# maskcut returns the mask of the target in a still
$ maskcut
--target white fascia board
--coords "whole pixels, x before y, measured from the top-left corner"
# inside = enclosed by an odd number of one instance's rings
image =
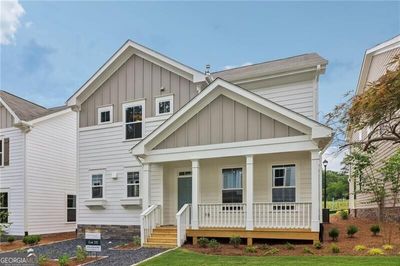
[[[153,150],[147,155],[142,157],[143,162],[148,163],[152,163],[187,160],[214,158],[251,155],[264,154],[269,154],[289,152],[314,151],[319,149],[315,142],[309,139],[309,136],[298,136],[296,137],[291,137],[275,139],[262,140],[257,143],[257,141],[250,141],[212,145],[194,146],[161,150]]]
[[[138,44],[130,40],[128,40],[101,68],[75,93],[66,101],[68,106],[79,104],[77,101],[77,97],[84,93],[84,91],[90,87],[94,81],[98,79],[103,73],[118,61],[123,54],[127,55],[115,68],[113,71],[116,71],[128,58],[134,54],[138,55],[153,63],[158,64],[167,69],[171,71],[180,75],[187,73],[186,77],[194,82],[194,83],[204,81],[205,79],[205,74],[178,62],[153,50]],[[99,83],[97,87],[101,85],[102,82]]]
[[[15,113],[7,104],[0,96],[0,102],[8,111],[14,118],[14,123],[18,123],[20,120],[19,118]]]

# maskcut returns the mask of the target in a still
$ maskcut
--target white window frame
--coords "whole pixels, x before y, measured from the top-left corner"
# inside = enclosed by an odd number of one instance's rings
[[[160,96],[156,97],[155,104],[156,112],[156,116],[159,116],[168,115],[172,114],[174,110],[173,111],[174,103],[174,98],[172,94],[170,95]],[[169,101],[170,103],[170,111],[167,113],[160,113],[159,107],[159,103],[162,102],[166,102],[164,101]]]
[[[281,163],[283,164],[278,163],[277,164],[273,164],[271,167],[272,173],[272,177],[271,196],[271,202],[275,202],[273,200],[273,189],[276,188],[294,188],[295,190],[295,201],[293,202],[286,202],[289,203],[294,203],[296,202],[298,197],[297,194],[297,186],[296,188],[297,182],[297,165],[294,163]],[[288,167],[289,166],[294,166],[295,170],[295,185],[293,186],[286,186],[286,167]],[[275,186],[275,170],[279,170],[277,169],[282,169],[284,170],[283,185],[284,186]],[[283,167],[278,167],[278,166],[282,166]]]
[[[108,105],[110,106],[99,107],[98,110],[98,123],[99,125],[104,124],[114,123],[113,122],[113,105]],[[104,112],[108,112],[106,111],[110,112],[110,121],[102,122],[101,121],[101,113]]]
[[[0,137],[1,144],[0,155],[1,160],[0,165],[0,167],[4,167],[4,148],[5,150],[4,145],[4,138],[2,137]]]
[[[123,114],[122,115],[123,119],[122,123],[123,127],[123,132],[124,140],[126,141],[130,141],[139,140],[144,138],[145,130],[145,100],[139,100],[134,102],[124,103],[122,106],[122,110]],[[134,107],[136,106],[142,106],[142,120],[139,122],[132,122],[126,123],[126,114],[125,110],[128,108]],[[126,139],[126,125],[129,124],[133,124],[135,123],[142,123],[142,136],[139,138]]]
[[[137,170],[129,170],[125,172],[126,184],[126,198],[132,199],[130,198],[139,198],[141,197],[141,193],[140,189],[141,189],[140,185],[141,177],[141,172]],[[128,181],[128,173],[135,173],[136,171],[139,175],[138,184],[129,184]],[[137,196],[129,196],[128,193],[128,187],[130,186],[138,186],[139,188],[139,195]]]
[[[90,174],[90,197],[91,199],[98,200],[105,199],[105,173],[103,172],[94,172]],[[102,177],[102,186],[93,186],[92,178],[96,175],[101,175]],[[100,198],[94,198],[93,195],[93,187],[102,187],[102,197]]]
[[[67,193],[66,196],[66,223],[76,223],[77,217],[77,198],[76,194],[71,193]],[[75,221],[68,221],[68,210],[71,210],[69,209],[74,209],[75,211]],[[68,207],[68,196],[75,196],[75,207]]]
[[[244,203],[245,196],[244,192],[245,192],[244,188],[245,172],[244,174],[245,168],[242,166],[228,166],[220,168],[221,180],[221,203],[224,204],[239,204]],[[223,170],[229,170],[232,169],[242,169],[241,180],[242,178],[241,183],[242,187],[240,188],[224,188],[224,179]],[[223,200],[223,191],[229,191],[231,190],[242,190],[242,202],[234,203],[224,203]]]

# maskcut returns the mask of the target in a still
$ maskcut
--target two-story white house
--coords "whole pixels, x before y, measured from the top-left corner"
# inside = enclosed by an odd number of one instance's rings
[[[4,91],[0,91],[0,211],[8,214],[0,222],[10,224],[6,234],[20,236],[27,234],[46,234],[75,231],[76,227],[76,175],[77,133],[77,114],[66,106],[48,109]]]
[[[78,231],[80,235],[87,229],[100,229],[104,238],[131,238],[133,234],[139,234],[145,246],[179,246],[189,237],[196,243],[198,237],[227,237],[238,235],[252,243],[253,238],[272,238],[318,240],[321,220],[321,153],[331,141],[332,130],[318,122],[318,78],[325,70],[328,61],[313,53],[212,73],[205,74],[132,41],[128,41],[66,102],[79,110],[78,148],[79,167],[78,186]]]

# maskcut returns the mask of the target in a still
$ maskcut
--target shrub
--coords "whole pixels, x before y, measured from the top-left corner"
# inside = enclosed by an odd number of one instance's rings
[[[264,255],[270,255],[277,254],[280,250],[277,248],[271,248],[265,252]]]
[[[133,245],[138,246],[142,245],[141,244],[141,238],[138,236],[133,236],[132,240],[133,244]]]
[[[220,249],[220,243],[215,239],[211,239],[208,244],[208,247],[212,249],[214,251],[216,251],[219,247]]]
[[[376,224],[374,226],[373,224],[370,228],[370,230],[373,234],[375,236],[380,233],[380,226]]]
[[[40,242],[41,238],[39,235],[26,235],[28,236],[24,236],[23,241],[24,245],[25,244],[33,245],[36,244]]]
[[[366,253],[369,255],[375,256],[376,255],[384,255],[384,253],[382,249],[378,248],[372,248]]]
[[[244,250],[245,253],[257,253],[257,248],[254,246],[246,246]]]
[[[393,246],[389,244],[386,244],[381,247],[385,250],[393,250]]]
[[[209,243],[209,239],[204,237],[202,237],[198,239],[198,244],[201,248],[205,248],[207,247]]]
[[[44,266],[48,261],[48,257],[45,255],[40,255],[38,259],[38,262],[39,266]]]
[[[313,251],[308,248],[306,246],[303,250],[303,253],[308,254],[315,254],[312,252]]]
[[[84,261],[87,257],[87,252],[82,246],[78,245],[76,248],[76,258],[78,262],[80,262]]]
[[[288,242],[285,244],[286,249],[289,250],[294,250],[295,248],[296,247],[292,244]]]
[[[239,236],[233,235],[235,236],[231,236],[229,242],[232,245],[236,248],[238,248],[241,242],[241,240],[240,236]]]
[[[339,213],[341,218],[344,220],[347,220],[349,215],[348,210],[341,210],[343,211],[339,211],[341,212]]]
[[[338,228],[333,228],[329,231],[328,235],[329,233],[329,237],[331,237],[333,241],[337,241],[339,235],[339,231]]]
[[[66,254],[64,254],[58,258],[58,262],[60,266],[67,266],[70,261],[70,257]]]
[[[332,253],[339,253],[340,251],[339,247],[335,244],[331,244],[331,249]]]
[[[347,227],[347,234],[349,237],[353,237],[355,233],[356,234],[358,231],[358,227],[354,225],[351,225]]]
[[[15,241],[15,237],[13,236],[8,236],[7,238],[7,242],[11,244],[12,243]]]
[[[270,250],[271,248],[271,246],[269,244],[265,243],[261,245],[260,248],[260,249],[265,251],[266,250]]]
[[[313,245],[315,248],[319,250],[319,249],[323,249],[321,248],[323,247],[321,242],[320,241],[316,241]]]
[[[366,250],[366,246],[362,245],[356,245],[353,250],[356,251],[362,251]]]

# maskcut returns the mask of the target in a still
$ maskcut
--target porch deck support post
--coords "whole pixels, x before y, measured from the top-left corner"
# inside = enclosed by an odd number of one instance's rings
[[[192,160],[192,216],[191,225],[192,229],[197,229],[199,228],[198,219],[198,213],[199,193],[199,181],[200,169],[199,160]]]
[[[321,176],[320,167],[320,155],[319,151],[311,151],[311,200],[312,204],[311,209],[311,231],[315,232],[319,232],[320,222],[320,174]]]
[[[253,172],[254,174],[253,165],[253,155],[247,155],[246,158],[246,230],[254,230],[253,213]]]
[[[150,164],[146,163],[144,163],[143,166],[143,177],[141,181],[141,185],[142,189],[141,193],[142,201],[142,209],[145,210],[149,207],[150,203]]]

